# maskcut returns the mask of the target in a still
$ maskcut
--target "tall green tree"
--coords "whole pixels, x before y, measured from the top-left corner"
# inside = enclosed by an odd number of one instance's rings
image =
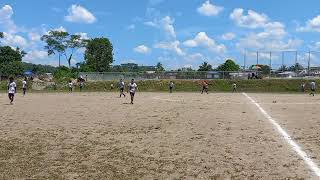
[[[282,65],[278,70],[278,71],[282,71],[283,72],[288,70],[287,66],[286,65]]]
[[[165,71],[165,69],[162,64],[163,63],[158,62],[156,66],[156,72],[161,72]]]
[[[238,71],[240,70],[240,66],[233,61],[234,60],[228,59],[224,62],[226,63],[221,64],[217,69],[219,71]]]
[[[114,61],[113,56],[113,46],[111,42],[110,42],[108,38],[94,38],[96,39],[89,40],[86,46],[85,57],[85,61],[89,68],[94,70],[97,72],[103,72],[110,71],[111,67],[111,65]]]
[[[73,54],[74,53],[76,49],[84,47],[86,43],[86,40],[81,39],[81,35],[71,35],[67,32],[61,31],[49,31],[49,33],[41,37],[41,40],[45,42],[46,44],[44,48],[47,50],[49,56],[53,55],[58,54],[59,62],[59,66],[61,66],[61,57],[64,57],[68,63],[70,69],[71,65],[71,61]]]
[[[11,76],[15,76],[23,74],[23,70],[22,59],[26,54],[25,52],[20,50],[19,48],[13,49],[11,47],[7,46],[2,46],[4,47],[0,47],[0,76],[8,77]]]
[[[212,65],[211,65],[207,62],[203,62],[199,67],[198,71],[211,71],[212,69]]]
[[[291,71],[299,71],[304,69],[304,68],[301,64],[297,63],[295,63],[295,64],[289,67],[288,70]]]
[[[270,66],[266,65],[261,66],[261,69],[260,70],[263,75],[267,75],[270,74],[271,69]]]

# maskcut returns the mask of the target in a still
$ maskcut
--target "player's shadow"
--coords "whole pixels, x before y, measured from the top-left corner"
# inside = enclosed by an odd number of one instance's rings
[[[125,105],[133,105],[130,103],[122,103]]]

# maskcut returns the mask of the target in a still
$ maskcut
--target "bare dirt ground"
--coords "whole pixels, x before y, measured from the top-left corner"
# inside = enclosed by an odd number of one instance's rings
[[[297,155],[253,104],[243,94],[216,94],[202,95],[195,93],[176,93],[172,94],[158,93],[137,93],[134,105],[127,104],[130,97],[120,99],[116,93],[75,93],[73,94],[28,94],[25,98],[18,94],[14,105],[8,105],[7,94],[0,94],[0,179],[317,179],[312,173],[301,158]],[[258,94],[249,94],[276,120],[315,161],[320,160],[320,144],[319,131],[320,127],[319,110],[320,98],[301,95]]]

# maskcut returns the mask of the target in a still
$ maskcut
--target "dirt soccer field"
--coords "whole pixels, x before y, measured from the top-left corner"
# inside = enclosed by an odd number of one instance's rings
[[[127,104],[130,98],[120,99],[116,93],[28,94],[25,98],[18,94],[14,105],[9,105],[6,94],[0,94],[0,179],[202,179],[317,179],[320,174],[319,166],[320,158],[320,97],[311,97],[307,95],[267,94],[215,94],[203,95],[195,93],[176,93],[172,94],[158,93],[137,93],[134,105]]]

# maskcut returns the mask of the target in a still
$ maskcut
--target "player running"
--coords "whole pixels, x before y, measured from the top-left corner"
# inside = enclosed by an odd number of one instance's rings
[[[79,89],[80,87],[80,92],[82,92],[84,85],[84,80],[82,79],[80,80]]]
[[[26,94],[27,88],[27,79],[25,76],[25,78],[22,82],[23,96],[27,95]]]
[[[301,87],[301,92],[303,92],[303,94],[306,90],[306,84],[303,82],[300,87]]]
[[[68,84],[70,94],[71,93],[73,92],[73,84],[71,80],[70,80]]]
[[[174,85],[173,81],[170,81],[169,86],[169,90],[171,94],[173,91]]]
[[[11,105],[13,105],[14,98],[17,88],[17,86],[15,82],[14,83],[14,78],[12,77],[9,78],[8,89],[8,95],[10,102]]]
[[[136,90],[137,90],[137,85],[134,80],[135,79],[132,79],[128,86],[129,87],[128,90],[130,92],[131,100],[131,104],[133,104],[133,102]]]
[[[202,91],[201,93],[202,95],[205,91],[208,95],[208,87],[209,85],[207,81],[202,81]]]
[[[237,92],[237,84],[235,83],[232,84],[233,92],[233,93]]]
[[[124,94],[125,82],[124,83],[123,79],[120,79],[119,85],[118,86],[120,90],[120,97],[121,99],[122,95],[125,97],[127,96]]]
[[[311,95],[315,96],[316,88],[316,82],[314,81],[313,80],[310,84],[311,91],[310,95]]]

